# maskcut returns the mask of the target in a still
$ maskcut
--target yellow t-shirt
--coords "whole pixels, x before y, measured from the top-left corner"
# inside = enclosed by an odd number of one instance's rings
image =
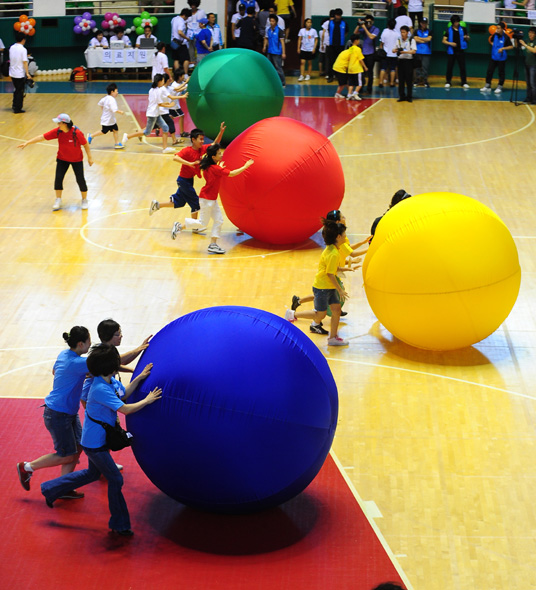
[[[359,46],[354,45],[348,49],[341,52],[337,58],[333,66],[333,70],[341,73],[356,74],[364,71],[360,61],[364,59],[362,51]]]
[[[339,264],[339,251],[335,245],[329,245],[323,250],[319,263],[318,270],[313,285],[316,289],[334,289],[335,287],[331,280],[326,276],[329,274],[336,275]]]
[[[348,257],[353,251],[351,247],[350,242],[348,238],[345,238],[345,242],[340,246],[339,251],[339,267],[344,267],[346,263],[346,260]]]
[[[274,2],[273,2],[277,8],[277,14],[279,15],[283,15],[290,14],[290,7],[294,5],[292,1],[293,0],[274,0]]]

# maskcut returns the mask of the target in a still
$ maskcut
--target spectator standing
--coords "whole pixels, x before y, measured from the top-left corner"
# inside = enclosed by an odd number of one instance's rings
[[[268,19],[270,14],[267,3],[263,5],[257,14],[257,20],[259,28],[259,32],[262,38],[264,38],[266,28],[269,27]]]
[[[179,15],[173,18],[171,22],[171,41],[172,57],[174,61],[174,69],[177,70],[181,66],[185,73],[185,82],[188,78],[190,60],[188,48],[188,42],[186,22],[191,15],[191,10],[184,8]]]
[[[424,14],[424,0],[409,0],[408,7],[409,17],[412,23],[413,28],[417,27],[421,22],[423,18]],[[415,24],[415,19],[416,17],[419,23]]]
[[[212,38],[212,50],[215,51],[219,50],[223,48],[223,42],[221,30],[220,26],[216,22],[216,18],[215,14],[211,12],[207,14],[208,23],[206,28],[211,32]]]
[[[23,107],[25,83],[27,79],[33,80],[28,69],[28,54],[25,47],[26,41],[26,35],[18,30],[15,34],[15,43],[10,47],[9,54],[9,73],[14,87],[12,105],[12,109],[14,114],[24,113]]]
[[[270,26],[266,33],[263,46],[263,52],[267,53],[267,57],[274,66],[281,80],[283,87],[286,85],[284,73],[282,67],[282,60],[286,58],[284,42],[280,41],[284,38],[284,32],[278,27],[276,15],[270,15],[269,20]]]
[[[396,24],[395,27],[395,31],[399,36],[400,32],[400,28],[407,25],[411,33],[413,30],[413,24],[411,19],[407,15],[407,11],[404,6],[400,6],[397,10],[397,15],[395,19]]]
[[[235,28],[240,30],[240,36],[238,40],[238,46],[246,49],[255,50],[258,30],[255,18],[255,9],[253,5],[246,8],[246,16],[238,21]]]
[[[208,21],[207,17],[199,20],[199,30],[195,39],[196,43],[197,59],[199,63],[206,56],[213,51],[212,46],[212,36],[211,31],[207,27]]]
[[[200,28],[199,23],[201,19],[206,19],[206,13],[201,9],[198,8],[202,0],[188,0],[188,5],[190,6],[191,14],[187,21],[187,32],[190,62],[195,64],[196,56],[196,40],[195,40]]]
[[[465,89],[471,88],[467,83],[466,71],[465,52],[470,38],[465,28],[460,25],[461,20],[458,15],[453,15],[450,20],[451,24],[443,35],[442,43],[447,46],[447,68],[445,88],[450,88],[453,74],[454,63],[457,62],[460,70],[461,85]]]
[[[155,45],[155,47],[158,41],[155,35],[152,34],[152,28],[149,24],[144,27],[144,33],[136,38],[135,46],[138,48],[140,47],[140,43],[141,39],[145,38],[148,39],[153,39]]]
[[[320,51],[322,51],[322,47],[324,47],[324,57],[322,65],[323,67],[323,74],[327,80],[329,77],[329,58],[328,54],[329,40],[329,27],[330,23],[334,18],[335,9],[330,10],[328,19],[323,22],[320,33]]]
[[[235,46],[239,46],[238,40],[240,36],[240,28],[237,28],[237,23],[246,16],[246,10],[245,5],[241,3],[238,7],[238,12],[232,15],[231,22],[231,28],[232,38]]]
[[[333,66],[339,54],[344,50],[345,38],[347,30],[346,22],[342,20],[343,10],[337,7],[334,12],[334,16],[333,20],[329,22],[328,28],[329,38],[329,47],[327,47],[328,67],[328,83],[332,82],[334,74],[333,70]]]
[[[416,43],[414,39],[409,37],[410,32],[409,27],[403,25],[400,30],[400,37],[398,38],[396,47],[393,51],[397,52],[398,60],[399,96],[398,102],[405,101],[412,102],[413,77],[413,57],[416,52]]]
[[[362,50],[366,67],[367,82],[366,91],[371,94],[373,88],[373,84],[375,60],[375,43],[380,33],[379,28],[374,25],[374,17],[371,15],[366,15],[364,21],[357,26],[354,32],[354,34],[360,33],[362,41]]]
[[[532,104],[536,104],[536,27],[530,27],[528,34],[528,43],[521,39],[519,42],[522,47],[526,50],[525,65],[527,91],[527,95],[524,102]]]
[[[432,36],[428,27],[428,19],[423,17],[414,36],[417,48],[416,59],[418,60],[416,64],[416,84],[423,84],[426,88],[430,87],[428,80],[428,74],[430,67],[432,48],[431,49]]]
[[[393,50],[396,46],[398,35],[394,30],[396,24],[395,19],[389,19],[387,23],[387,28],[383,30],[380,39],[380,47],[386,52],[386,56],[383,60],[380,67],[380,74],[379,87],[383,89],[384,79],[387,84],[386,74],[389,73],[389,85],[394,88],[395,82],[397,64],[397,58]]]
[[[491,83],[495,69],[498,68],[499,76],[498,86],[495,90],[495,94],[500,94],[504,85],[505,79],[505,70],[507,55],[506,51],[513,49],[513,45],[511,40],[505,32],[506,24],[501,22],[496,25],[496,31],[491,39],[491,57],[488,66],[485,85],[480,92],[491,92]]]
[[[5,45],[4,44],[1,38],[0,40],[0,64],[3,62],[4,58]]]
[[[285,42],[287,43],[290,41],[289,36],[290,30],[291,18],[296,18],[296,14],[292,0],[274,0],[278,15],[282,18],[285,24]]]
[[[312,73],[312,60],[318,44],[318,34],[316,30],[312,28],[312,18],[307,18],[304,22],[305,27],[301,29],[298,34],[298,53],[300,57],[300,75],[297,81],[309,81]],[[308,71],[306,75],[305,72],[306,65],[307,63]]]

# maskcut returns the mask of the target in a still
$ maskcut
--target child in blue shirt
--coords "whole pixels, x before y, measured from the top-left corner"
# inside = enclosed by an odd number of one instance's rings
[[[212,35],[211,31],[207,28],[208,20],[207,18],[202,18],[198,21],[200,29],[195,38],[197,54],[197,62],[199,63],[207,55],[213,51],[212,46]]]

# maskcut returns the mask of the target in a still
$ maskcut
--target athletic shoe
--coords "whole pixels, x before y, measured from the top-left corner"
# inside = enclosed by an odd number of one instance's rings
[[[298,82],[300,82],[304,80],[305,79],[303,75],[300,75],[298,79]]]
[[[218,254],[225,254],[226,251],[222,248],[216,243],[212,243],[208,246],[207,250],[209,253]]]
[[[159,207],[159,202],[156,200],[152,200],[150,205],[149,212],[150,217],[154,212],[159,210],[160,206]]]
[[[182,224],[179,222],[175,222],[173,225],[171,232],[171,237],[174,241],[176,239],[177,235],[181,232],[182,228]]]
[[[124,133],[122,139],[121,143],[124,145],[127,143],[128,139],[128,134],[126,133]],[[141,140],[141,137],[140,138]]]
[[[310,327],[310,332],[312,333],[324,335],[328,335],[330,333],[329,332],[319,325],[315,325],[311,324]]]
[[[184,140],[181,138],[173,142],[173,145],[178,145],[184,143]]]
[[[88,208],[88,200],[86,199],[82,199],[81,204],[81,209],[83,210],[87,210]]]
[[[62,199],[60,198],[56,198],[52,209],[53,211],[57,211],[61,209],[62,207]]]
[[[291,310],[294,311],[301,305],[300,299],[298,296],[294,295],[293,294],[292,301]]]
[[[206,227],[204,228],[194,228],[192,229],[192,233],[199,234],[203,234],[203,232],[205,232],[207,228]]]
[[[18,462],[17,465],[17,471],[20,482],[25,491],[30,491],[30,480],[32,476],[32,473],[28,472],[24,469],[24,462]]]
[[[346,98],[343,95],[337,92],[334,95],[335,98]]]
[[[470,89],[470,86],[466,83],[464,84],[463,84],[462,88],[465,89]]]
[[[446,83],[444,87],[447,89],[448,89],[452,86],[451,85],[450,83]]]
[[[93,140],[91,133],[88,133],[87,138],[88,145],[89,144],[93,143],[92,142],[92,138]]]
[[[166,147],[168,148],[163,149],[162,153],[165,154],[169,154],[173,153],[174,154],[176,150],[175,149],[171,147]]]
[[[502,86],[498,85],[494,92],[496,94],[501,94],[502,92]]]
[[[68,492],[59,497],[59,499],[81,499],[85,497],[84,493],[79,492],[75,490]]]
[[[325,78],[326,80],[329,79],[329,75],[326,75]]]
[[[121,143],[117,143],[119,144],[115,144],[114,149],[118,150],[123,149],[124,149],[125,146]]]
[[[189,132],[185,132],[187,131],[183,132],[182,132],[180,136],[184,138],[185,136],[186,138],[190,137],[190,136]]]
[[[119,471],[123,471],[124,468],[123,465],[119,464],[116,463],[116,466]]]
[[[284,318],[288,321],[291,322],[295,322],[296,320],[295,316],[295,312],[292,310],[286,310]]]
[[[362,99],[359,95],[358,93],[353,93],[350,99],[354,101],[361,101]]]
[[[491,92],[491,87],[487,85],[486,85],[480,89],[480,92]]]
[[[306,75],[304,79],[305,81],[309,81],[310,79],[310,75]]]
[[[344,311],[341,311],[341,317],[344,317],[348,315],[348,312]]]
[[[327,342],[328,346],[347,346],[349,343],[345,340],[337,336],[338,337],[333,338],[329,338]]]

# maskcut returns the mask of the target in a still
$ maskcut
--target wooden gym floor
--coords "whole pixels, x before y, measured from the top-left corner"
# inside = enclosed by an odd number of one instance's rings
[[[533,359],[536,346],[536,217],[532,188],[536,185],[534,108],[481,100],[476,89],[462,100],[417,100],[412,105],[385,98],[369,103],[337,124],[331,138],[343,162],[347,186],[343,207],[353,239],[364,239],[374,218],[384,212],[393,193],[402,187],[412,194],[433,191],[460,192],[491,206],[510,228],[518,248],[523,274],[520,296],[509,318],[498,331],[474,347],[449,353],[424,352],[409,347],[391,337],[377,321],[367,304],[359,271],[346,280],[351,296],[341,334],[350,339],[349,348],[327,349],[325,337],[310,335],[329,361],[340,392],[340,420],[333,450],[413,588],[431,590],[536,588],[536,516],[533,497],[536,480],[536,364]],[[251,305],[282,315],[294,294],[309,294],[321,249],[318,235],[305,244],[283,250],[259,244],[245,236],[238,236],[227,220],[222,244],[229,252],[220,258],[206,254],[207,238],[184,232],[173,242],[169,234],[172,223],[185,213],[166,209],[148,217],[150,199],[166,200],[174,190],[178,166],[159,152],[156,137],[142,144],[132,139],[124,152],[114,152],[107,136],[93,142],[94,166],[86,169],[90,203],[89,212],[80,211],[78,190],[71,172],[66,177],[63,211],[52,213],[56,142],[33,145],[20,152],[15,145],[54,127],[51,118],[66,111],[84,132],[99,130],[98,97],[85,94],[41,94],[26,98],[27,114],[18,117],[10,113],[11,95],[1,94],[0,147],[3,175],[0,220],[0,290],[2,303],[0,332],[1,398],[43,398],[51,388],[51,365],[62,347],[61,333],[76,324],[88,326],[95,341],[98,321],[111,316],[122,324],[125,351],[179,316],[199,308],[222,304]],[[128,114],[119,121],[120,131],[135,129],[134,116],[121,97]],[[322,114],[329,119],[340,108],[333,99],[317,98],[326,102]],[[207,343],[206,358],[200,360],[200,372],[217,352]],[[43,424],[22,422],[29,432]],[[307,321],[296,325],[308,334]]]

